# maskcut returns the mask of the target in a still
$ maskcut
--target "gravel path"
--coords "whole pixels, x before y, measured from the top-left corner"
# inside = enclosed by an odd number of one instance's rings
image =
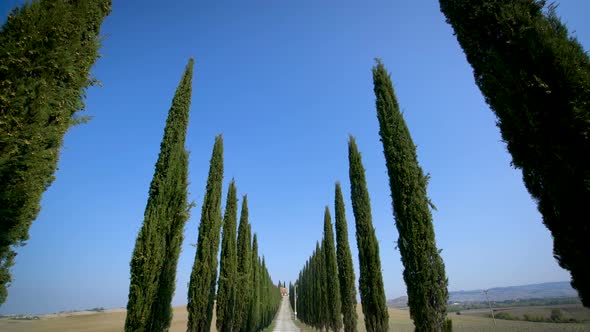
[[[293,314],[290,306],[288,297],[283,297],[280,309],[276,319],[276,323],[273,331],[280,332],[295,332],[299,331],[299,330],[293,321]]]

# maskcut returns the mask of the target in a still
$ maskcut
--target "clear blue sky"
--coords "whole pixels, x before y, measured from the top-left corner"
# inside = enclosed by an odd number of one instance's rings
[[[9,296],[0,313],[42,313],[94,307],[125,307],[129,282],[129,262],[138,231],[141,225],[149,186],[172,96],[189,57],[194,55],[196,63],[187,147],[190,151],[190,196],[198,205],[188,223],[178,269],[175,305],[186,304],[187,286],[194,257],[200,211],[215,134],[224,134],[225,160],[224,194],[230,179],[235,176],[240,194],[249,194],[250,219],[274,281],[294,279],[322,234],[324,205],[328,204],[333,212],[334,182],[340,180],[344,188],[351,245],[358,278],[358,264],[348,180],[347,138],[350,133],[356,136],[366,170],[375,227],[380,244],[384,283],[388,299],[405,294],[400,258],[394,243],[398,236],[394,225],[388,183],[375,110],[371,71],[375,57],[380,57],[390,71],[404,115],[418,149],[419,162],[432,176],[428,193],[438,208],[434,215],[438,247],[442,248],[451,290],[472,289],[552,281],[569,280],[569,274],[559,267],[552,256],[552,239],[523,184],[520,171],[514,170],[492,114],[474,83],[470,66],[438,7],[438,1],[277,1],[229,2],[114,0],[113,11],[103,24],[104,43],[93,73],[105,85],[88,90],[87,113],[95,117],[90,123],[73,128],[66,136],[56,180],[44,195],[40,215],[31,228],[29,243],[18,251]],[[587,50],[590,46],[589,1],[561,0],[557,11]],[[0,5],[2,17],[23,0],[4,0]]]

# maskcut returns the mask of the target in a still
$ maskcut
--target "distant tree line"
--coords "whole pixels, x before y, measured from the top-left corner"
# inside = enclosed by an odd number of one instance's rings
[[[495,308],[539,306],[546,306],[570,304],[581,304],[579,297],[569,297],[567,298],[546,298],[514,300],[494,301],[492,305]],[[467,302],[461,302],[450,304],[448,306],[448,312],[457,312],[465,310],[488,308],[489,306],[488,301],[469,301]]]
[[[519,320],[532,322],[555,323],[579,323],[578,319],[572,318],[568,318],[564,316],[563,311],[557,308],[552,309],[549,317],[537,314],[524,313],[521,318],[520,316],[512,315],[508,312],[502,311],[495,314],[494,317],[495,319],[510,320]],[[492,317],[491,313],[489,316]]]

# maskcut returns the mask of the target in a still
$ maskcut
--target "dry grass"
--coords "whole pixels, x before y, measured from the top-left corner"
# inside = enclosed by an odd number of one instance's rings
[[[590,323],[577,324],[553,323],[539,323],[519,321],[496,320],[496,326],[494,326],[493,319],[475,315],[462,315],[450,314],[449,317],[453,322],[453,331],[536,331],[540,332],[549,331],[590,331]],[[409,311],[389,308],[389,331],[414,332],[414,327],[409,315]],[[359,315],[359,323],[358,330],[362,332],[366,332],[362,319],[363,315],[360,305],[356,308]]]
[[[122,310],[118,311],[108,311],[101,313],[73,314],[66,316],[49,315],[45,316],[40,316],[41,320],[20,320],[0,319],[0,331],[7,332],[23,332],[27,331],[52,332],[72,331],[91,332],[118,332],[123,331],[125,316],[125,311]],[[188,319],[188,314],[185,306],[174,307],[174,317],[170,331],[173,332],[185,332]],[[216,319],[214,314],[211,331],[217,331],[214,327],[214,323]]]

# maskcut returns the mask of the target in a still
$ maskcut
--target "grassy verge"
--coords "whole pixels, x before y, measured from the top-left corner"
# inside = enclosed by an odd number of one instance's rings
[[[301,321],[297,319],[293,319],[293,320],[295,324],[301,332],[315,332],[319,330],[313,328],[313,327],[307,325]]]
[[[272,321],[270,325],[263,329],[262,332],[271,332],[273,331],[276,324],[276,319]]]

